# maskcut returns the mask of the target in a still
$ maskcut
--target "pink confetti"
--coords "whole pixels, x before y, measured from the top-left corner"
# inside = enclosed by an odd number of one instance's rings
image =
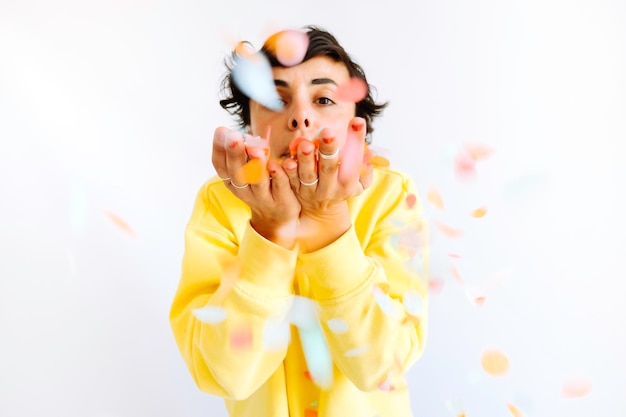
[[[275,40],[275,53],[276,57],[281,64],[287,67],[293,66],[301,63],[306,54],[309,43],[309,39],[306,33],[298,30],[285,30],[277,34]]]
[[[472,157],[465,152],[461,151],[457,153],[454,159],[454,166],[456,175],[461,179],[465,180],[469,180],[474,178],[476,174],[476,163]]]
[[[570,399],[575,398],[580,398],[586,396],[590,392],[592,387],[590,381],[586,380],[579,380],[573,379],[567,381],[563,383],[561,391],[561,397]]]
[[[110,220],[121,230],[129,235],[134,238],[135,236],[134,232],[133,231],[129,225],[123,219],[117,215],[109,211],[105,211],[105,213]]]
[[[440,232],[450,238],[457,238],[463,235],[463,231],[459,229],[455,228],[436,220],[433,220],[434,224]]]
[[[367,95],[368,91],[368,87],[366,82],[362,79],[357,77],[352,77],[348,80],[337,87],[336,92],[336,99],[340,101],[350,102],[357,103],[364,99]]]
[[[409,209],[412,209],[415,205],[417,201],[417,199],[416,195],[411,193],[406,198],[406,202]]]
[[[248,325],[242,325],[234,330],[230,335],[230,344],[231,348],[236,349],[242,349],[251,348],[253,339],[252,330]]]

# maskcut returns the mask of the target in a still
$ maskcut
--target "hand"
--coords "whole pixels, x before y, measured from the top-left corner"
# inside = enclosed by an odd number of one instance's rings
[[[224,127],[220,127],[215,130],[213,142],[212,162],[218,176],[222,178],[227,188],[236,196],[249,206],[251,210],[251,225],[260,234],[269,240],[288,248],[292,247],[295,242],[296,227],[301,208],[300,204],[295,194],[291,189],[289,179],[279,162],[270,160],[266,162],[266,174],[258,182],[246,185],[246,180],[242,172],[242,168],[250,158],[259,158],[266,161],[266,156],[262,149],[249,147],[247,151],[243,134]]]

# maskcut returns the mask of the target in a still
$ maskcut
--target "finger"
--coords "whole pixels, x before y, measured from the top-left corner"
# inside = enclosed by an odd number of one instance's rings
[[[341,150],[339,155],[340,165],[338,169],[338,179],[340,183],[345,184],[353,183],[359,177],[362,164],[365,144],[366,124],[364,118],[356,117],[351,120],[349,126],[346,141]]]
[[[294,196],[290,183],[290,179],[286,172],[281,165],[280,160],[270,160],[268,163],[268,170],[271,180],[270,185],[272,196],[275,201],[282,201],[286,200],[288,196]]]
[[[246,184],[242,169],[243,165],[247,162],[247,156],[245,150],[245,146],[241,132],[233,131],[226,132],[224,146],[226,157],[226,164],[228,175],[233,183],[239,186]]]
[[[317,185],[318,179],[315,150],[315,146],[309,139],[304,141],[301,141],[298,147],[298,153],[297,157],[298,163],[298,174],[300,185],[306,187],[306,189],[314,191]]]
[[[225,127],[218,127],[215,131],[213,136],[212,155],[212,164],[217,174],[220,178],[229,180],[228,170],[226,162],[225,135],[231,130]]]
[[[298,161],[293,158],[285,158],[282,162],[282,166],[288,178],[290,184],[290,188],[295,191],[298,190],[300,186],[298,172]]]
[[[329,184],[336,178],[339,159],[339,148],[335,140],[335,134],[333,130],[328,128],[326,128],[321,131],[319,135],[321,139],[319,144],[318,159],[318,172],[320,183],[324,186]]]

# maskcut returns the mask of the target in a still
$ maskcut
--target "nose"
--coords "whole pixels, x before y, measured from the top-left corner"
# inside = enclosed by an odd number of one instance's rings
[[[312,115],[311,110],[303,100],[299,99],[300,100],[294,100],[292,104],[292,111],[290,114],[288,121],[288,128],[291,130],[303,130],[307,129],[312,126],[312,121],[311,117]]]

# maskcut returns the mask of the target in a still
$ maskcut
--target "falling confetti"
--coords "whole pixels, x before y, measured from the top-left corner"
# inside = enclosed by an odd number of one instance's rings
[[[314,409],[310,408],[306,408],[304,413],[304,417],[317,417],[318,415],[318,411]]]
[[[421,295],[417,291],[413,290],[409,290],[404,293],[403,298],[403,304],[405,309],[408,314],[415,316],[419,316],[424,308],[424,301]]]
[[[374,284],[372,287],[372,291],[376,302],[380,309],[385,313],[392,316],[397,315],[392,302],[391,299],[378,285]]]
[[[440,210],[444,210],[444,203],[442,198],[440,194],[437,189],[433,188],[430,188],[427,192],[427,200],[436,208]]]
[[[482,160],[493,154],[494,152],[493,148],[483,144],[477,143],[471,144],[465,144],[464,147],[465,150],[472,160],[477,162]]]
[[[456,155],[454,159],[454,169],[457,177],[463,180],[469,180],[474,178],[476,174],[476,163],[474,159],[464,151],[459,151]]]
[[[247,96],[260,103],[269,109],[277,111],[283,108],[283,104],[276,90],[273,80],[272,70],[269,62],[265,56],[261,54],[256,54],[252,56],[245,54],[241,55],[237,54],[234,57],[234,65],[232,71],[233,80],[237,87]]]
[[[246,349],[251,347],[253,339],[252,330],[249,325],[241,325],[231,332],[229,338],[231,348],[236,349]]]
[[[507,407],[513,416],[514,417],[525,417],[525,414],[514,405],[510,403],[507,403]]]
[[[287,347],[291,340],[291,334],[289,322],[283,317],[269,318],[265,324],[263,334],[263,346],[269,350],[281,350]]]
[[[132,237],[136,237],[133,231],[130,227],[122,218],[115,214],[109,211],[105,210],[105,213],[110,220],[120,229],[127,234]]]
[[[306,33],[298,30],[285,30],[277,33],[268,39],[267,43],[270,49],[275,55],[278,61],[283,65],[287,67],[293,66],[301,63],[306,54],[309,43],[309,39]]]
[[[592,386],[590,381],[586,380],[569,380],[564,382],[561,389],[561,397],[570,399],[575,398],[580,398],[586,396],[591,390]]]
[[[459,229],[455,228],[443,223],[443,222],[436,220],[433,221],[433,222],[437,229],[446,236],[450,238],[456,238],[460,237],[465,233]]]
[[[221,322],[225,320],[227,315],[225,310],[223,308],[216,306],[207,306],[201,308],[193,309],[192,312],[196,318],[201,321],[208,324],[216,324]]]
[[[431,276],[428,281],[428,285],[429,291],[430,292],[434,294],[439,294],[442,292],[445,282],[444,278],[439,277],[435,277]]]
[[[357,103],[364,99],[367,95],[368,91],[368,87],[366,82],[362,79],[357,77],[352,77],[348,80],[337,87],[336,92],[336,99],[340,101],[350,102]]]
[[[412,209],[415,205],[417,201],[417,197],[415,194],[411,193],[406,198],[406,203],[409,209]]]
[[[240,169],[238,174],[241,178],[244,183],[253,184],[257,184],[263,181],[267,176],[266,165],[265,161],[258,158],[254,158],[245,163]]]
[[[370,349],[370,345],[367,345],[363,346],[351,349],[344,353],[345,358],[346,357],[354,357],[363,355],[366,352]]]
[[[496,349],[491,348],[483,351],[481,359],[481,364],[483,369],[489,374],[495,376],[500,376],[504,374],[508,371],[509,367],[509,361],[506,355],[502,352]]]
[[[471,213],[471,216],[477,218],[481,218],[485,216],[487,212],[487,208],[483,206],[476,209]]]
[[[344,320],[339,318],[334,318],[327,321],[327,324],[329,328],[333,333],[338,334],[342,334],[348,331],[349,327],[348,323]]]

